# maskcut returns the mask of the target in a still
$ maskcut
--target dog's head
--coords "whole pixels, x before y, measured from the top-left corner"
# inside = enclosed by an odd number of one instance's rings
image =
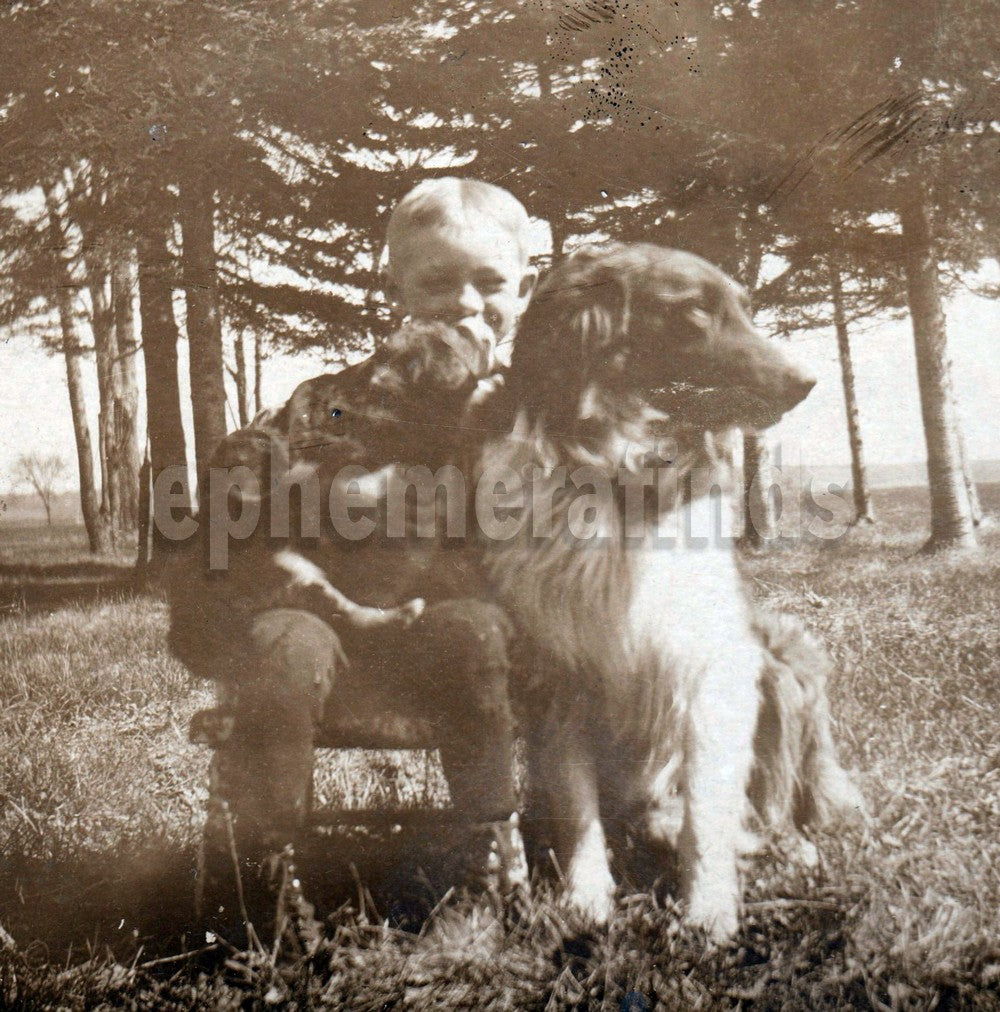
[[[465,329],[453,327],[440,322],[410,323],[396,331],[379,347],[371,359],[368,381],[377,401],[388,411],[408,409],[418,403],[441,398],[447,401],[462,404],[492,367],[492,348]]]
[[[492,349],[466,331],[440,323],[411,323],[394,332],[369,359],[330,375],[312,379],[298,388],[289,403],[289,434],[293,460],[320,464],[334,470],[351,462],[375,470],[396,463],[431,463],[436,457],[447,458],[459,433],[457,423],[481,380],[492,367]]]
[[[773,341],[766,340],[753,328],[746,291],[723,272],[694,254],[647,244],[616,244],[579,250],[554,268],[541,283],[519,327],[509,379],[514,399],[558,428],[568,428],[589,417],[616,417],[642,404],[666,413],[673,421],[714,429],[735,426],[763,428],[774,423],[808,394],[815,381],[793,364]]]

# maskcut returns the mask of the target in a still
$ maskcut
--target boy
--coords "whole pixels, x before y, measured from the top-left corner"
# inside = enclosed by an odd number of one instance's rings
[[[523,206],[506,190],[481,181],[446,178],[422,182],[402,199],[390,218],[387,231],[389,296],[395,307],[414,320],[438,320],[468,330],[494,348],[499,363],[508,363],[515,326],[531,295],[538,274],[528,263],[529,218]]]
[[[311,605],[292,607],[294,596],[228,623],[196,600],[189,577],[172,594],[171,645],[191,669],[237,686],[225,746],[217,750],[212,769],[234,813],[240,853],[280,902],[300,941],[311,942],[317,927],[289,864],[290,845],[305,813],[312,775],[314,739],[320,725],[337,725],[343,709],[373,713],[376,706],[399,707],[435,727],[453,803],[471,825],[484,829],[481,857],[488,858],[487,838],[515,863],[523,859],[516,827],[508,819],[516,804],[510,766],[513,730],[507,686],[507,620],[497,608],[473,599],[432,603],[422,612],[408,600],[421,592],[420,579],[429,579],[425,560],[404,551],[390,552],[392,565],[372,566],[364,586],[350,589],[371,604],[404,609],[374,635],[352,637],[350,629],[368,616],[313,570],[307,579],[329,609],[325,622]],[[481,181],[444,178],[425,181],[408,193],[392,212],[388,227],[388,293],[395,309],[417,323],[434,320],[450,326],[483,349],[483,380],[508,360],[514,328],[531,295],[537,274],[528,262],[529,217],[521,204],[508,191]],[[223,442],[215,456],[216,465],[261,464],[275,441],[287,446],[298,403],[309,398],[309,384],[302,385],[286,407]],[[346,620],[339,636],[331,624],[340,615]]]

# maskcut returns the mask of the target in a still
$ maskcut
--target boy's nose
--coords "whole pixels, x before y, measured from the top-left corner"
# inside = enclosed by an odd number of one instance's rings
[[[478,290],[471,284],[467,284],[458,294],[456,302],[456,308],[460,310],[462,317],[481,313],[485,307],[484,301]]]

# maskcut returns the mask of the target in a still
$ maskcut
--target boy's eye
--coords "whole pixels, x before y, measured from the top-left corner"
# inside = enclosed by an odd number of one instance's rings
[[[451,279],[445,277],[426,279],[422,286],[425,292],[436,295],[446,294],[456,286]]]
[[[491,272],[485,275],[478,275],[475,279],[475,286],[481,294],[496,294],[503,290],[505,286],[505,278]]]

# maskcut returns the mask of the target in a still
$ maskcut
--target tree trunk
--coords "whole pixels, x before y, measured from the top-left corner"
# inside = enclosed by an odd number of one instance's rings
[[[214,240],[214,190],[201,179],[189,178],[182,187],[183,276],[186,297],[191,396],[197,471],[200,479],[207,469],[209,459],[215,447],[226,436],[224,368]]]
[[[939,287],[938,270],[923,192],[918,183],[910,182],[903,191],[899,211],[902,232],[908,300],[914,336],[922,414],[927,451],[931,507],[931,536],[924,549],[930,551],[946,548],[971,548],[977,545],[969,498],[962,471],[958,431],[947,349],[947,334]]]
[[[536,67],[540,97],[544,99],[548,99],[552,97],[552,81],[550,72],[546,62],[540,61],[536,61]]]
[[[70,304],[59,308],[60,321],[63,335],[63,351],[65,359],[68,389],[73,422],[79,469],[81,507],[88,538],[91,553],[107,553],[111,547],[109,531],[101,514],[99,498],[94,473],[92,443],[87,419],[79,357],[81,353],[72,314],[72,295],[64,288],[65,294],[60,294],[60,302]]]
[[[94,475],[93,450],[87,417],[80,362],[81,349],[76,324],[73,300],[74,283],[71,276],[65,252],[67,244],[54,195],[48,190],[45,195],[48,215],[48,228],[55,266],[56,301],[62,336],[62,348],[66,369],[67,382],[78,460],[81,508],[91,553],[105,553],[111,546],[107,527],[101,515],[99,498]]]
[[[135,359],[137,348],[135,337],[131,269],[128,254],[118,250],[110,259],[95,243],[87,260],[88,284],[91,296],[92,318],[100,400],[99,427],[99,450],[102,474],[102,511],[108,521],[113,541],[117,531],[135,531],[138,503],[138,472],[140,465],[137,437],[137,412],[138,390]],[[110,300],[107,292],[110,279]]]
[[[135,568],[138,581],[142,585],[149,579],[154,562],[154,550],[152,512],[151,466],[148,443],[139,474],[137,525],[137,552]]]
[[[567,222],[565,216],[553,215],[549,222],[551,233],[552,250],[551,255],[551,264],[557,263],[561,258],[568,234]]]
[[[93,335],[99,392],[98,435],[98,452],[101,474],[101,515],[108,529],[113,547],[117,543],[114,519],[118,513],[120,497],[114,455],[114,440],[115,410],[112,372],[117,350],[110,305],[106,292],[107,272],[107,258],[99,246],[93,245],[86,257],[87,284],[91,298],[91,327]]]
[[[874,515],[865,467],[856,392],[856,386],[847,325],[844,309],[842,283],[839,269],[834,267],[830,270],[834,321],[841,368],[851,459],[853,496],[857,523],[874,523]]]
[[[153,485],[167,468],[176,468],[190,506],[190,492],[187,479],[187,466],[179,387],[177,347],[179,336],[172,303],[175,267],[166,242],[170,227],[169,217],[162,217],[153,209],[150,215],[150,222],[141,239],[139,269],[140,317],[145,374],[147,419],[150,465],[150,481]],[[154,522],[150,536],[152,563],[158,562],[170,546]]]
[[[139,444],[137,419],[138,413],[137,344],[134,314],[134,285],[131,250],[117,250],[113,256],[111,274],[111,304],[118,352],[112,364],[115,414],[113,435],[114,457],[119,495],[118,508],[114,521],[121,531],[134,531],[138,527],[139,472],[142,464]]]
[[[981,525],[983,518],[983,514],[981,502],[976,484],[971,462],[968,455],[967,444],[960,421],[957,421],[957,429],[958,445],[963,478],[969,500],[973,524],[977,527]],[[957,406],[954,407],[955,415],[958,420]]]
[[[259,331],[255,331],[254,336],[254,413],[255,415],[261,411],[263,407],[262,398],[262,368],[263,356],[262,339]]]
[[[242,332],[234,335],[235,378],[237,397],[238,423],[240,428],[245,427],[249,422],[250,415],[247,367],[244,343],[244,336]]]
[[[743,530],[740,542],[743,547],[756,551],[763,551],[770,547],[775,537],[776,527],[774,504],[768,479],[771,459],[770,446],[766,434],[746,430],[743,434]]]

